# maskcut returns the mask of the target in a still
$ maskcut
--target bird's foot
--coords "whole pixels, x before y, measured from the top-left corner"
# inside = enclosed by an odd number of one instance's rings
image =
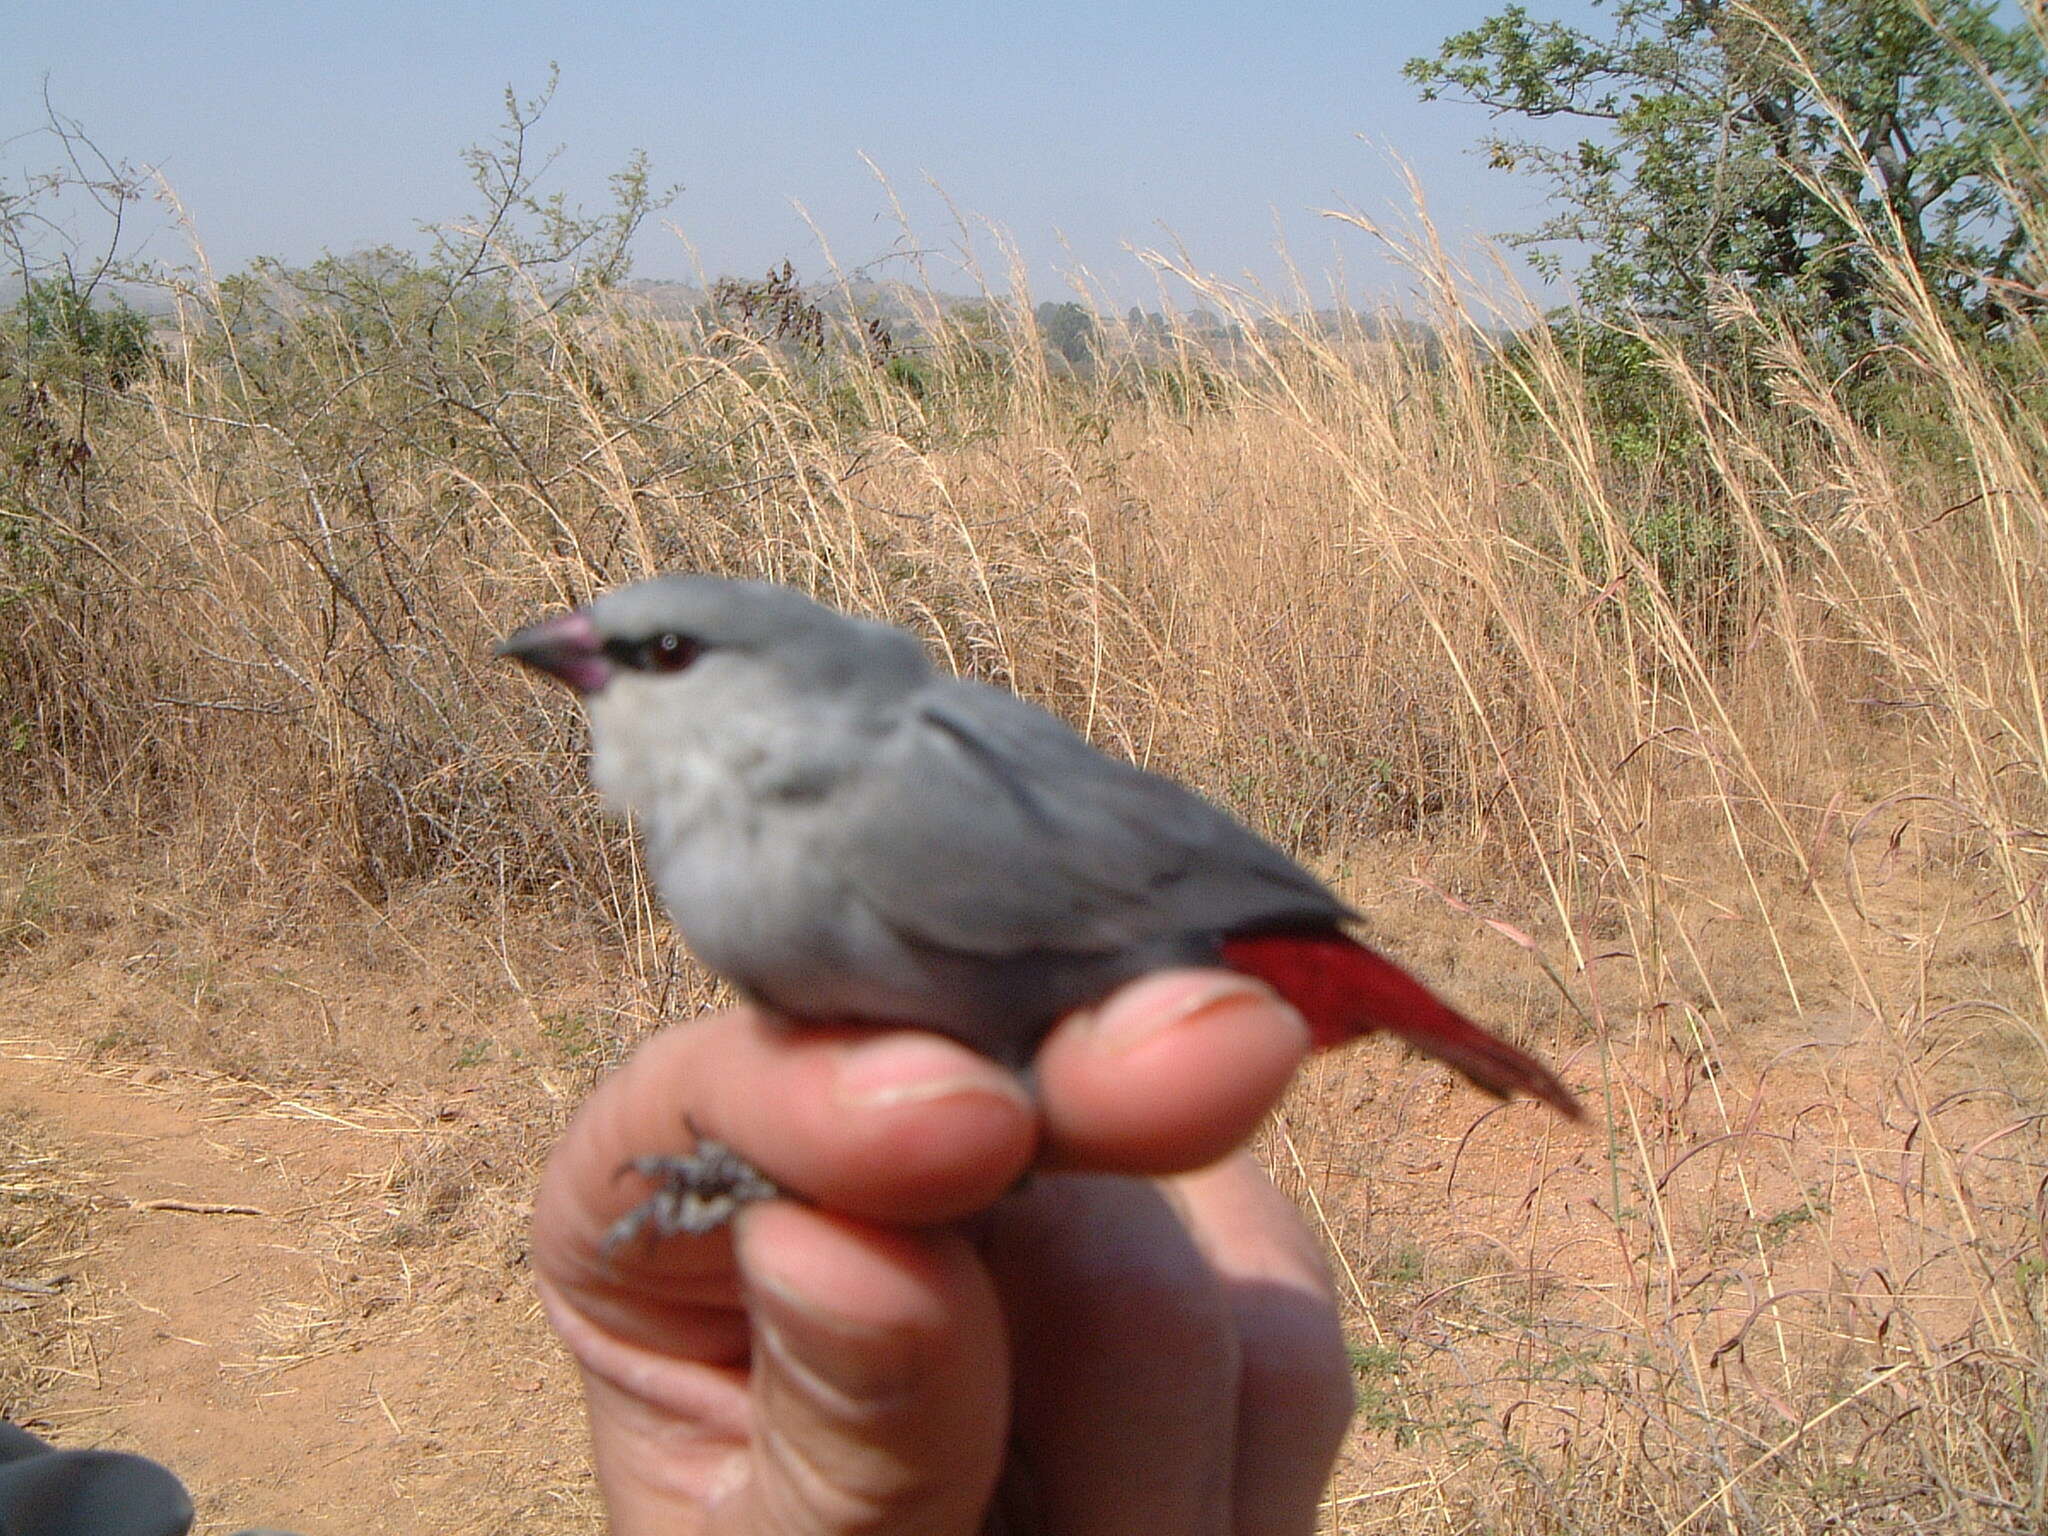
[[[701,1138],[691,1153],[637,1157],[620,1170],[639,1174],[656,1184],[654,1194],[613,1223],[603,1243],[607,1255],[643,1238],[654,1242],[677,1234],[704,1235],[728,1223],[743,1205],[776,1197],[782,1191],[724,1143]]]

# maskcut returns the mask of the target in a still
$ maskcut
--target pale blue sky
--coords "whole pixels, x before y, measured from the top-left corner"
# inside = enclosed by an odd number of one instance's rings
[[[385,242],[416,244],[419,222],[459,215],[469,204],[458,152],[494,129],[505,85],[538,90],[553,59],[562,84],[537,138],[564,147],[555,182],[586,203],[602,199],[604,176],[637,147],[648,150],[658,179],[685,187],[667,215],[708,273],[756,274],[786,256],[815,274],[816,244],[791,204],[802,203],[849,267],[881,254],[896,238],[884,195],[859,157],[864,152],[893,179],[926,246],[946,248],[956,239],[942,201],[922,184],[928,174],[961,209],[1004,226],[1023,250],[1040,297],[1058,292],[1058,271],[1086,265],[1123,300],[1144,300],[1146,281],[1121,247],[1180,239],[1203,270],[1276,282],[1278,231],[1315,277],[1341,266],[1359,298],[1394,283],[1367,239],[1319,220],[1314,210],[1345,203],[1379,215],[1407,204],[1389,150],[1413,164],[1438,222],[1454,237],[1530,226],[1542,212],[1534,186],[1488,169],[1470,152],[1487,120],[1470,106],[1420,103],[1400,64],[1500,7],[1504,0],[1443,0],[1438,5],[953,3],[611,4],[227,3],[7,2],[0,14],[0,169],[13,176],[47,152],[47,142],[12,138],[40,121],[42,87],[112,155],[159,166],[194,218],[218,271],[265,253],[293,260]],[[690,278],[692,254],[664,227],[641,240],[638,273]],[[1536,13],[1585,19],[1590,0],[1531,0]],[[153,235],[148,254],[180,260],[178,237]]]

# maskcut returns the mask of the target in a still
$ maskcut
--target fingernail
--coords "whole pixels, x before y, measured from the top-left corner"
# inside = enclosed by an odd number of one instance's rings
[[[1113,994],[1083,1023],[1103,1050],[1122,1054],[1173,1030],[1193,1025],[1230,1024],[1257,1021],[1264,1028],[1275,1014],[1293,1016],[1293,1012],[1271,989],[1252,979],[1217,971],[1181,971],[1148,976]]]
[[[1030,1102],[1021,1085],[1003,1071],[974,1062],[961,1046],[937,1036],[903,1031],[848,1045],[834,1089],[834,1098],[844,1107],[862,1109],[886,1108],[972,1094],[1026,1104]]]

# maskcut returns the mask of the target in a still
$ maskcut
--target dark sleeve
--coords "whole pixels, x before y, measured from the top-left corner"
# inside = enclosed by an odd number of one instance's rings
[[[96,1449],[59,1450],[13,1424],[0,1423],[0,1532],[7,1536],[186,1536],[194,1518],[194,1507],[184,1487],[168,1469],[139,1455]]]

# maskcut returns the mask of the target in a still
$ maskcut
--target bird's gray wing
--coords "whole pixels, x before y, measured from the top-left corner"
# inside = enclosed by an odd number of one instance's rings
[[[1284,854],[1184,787],[1100,753],[1058,719],[1006,692],[949,679],[920,690],[852,793],[837,862],[849,884],[893,930],[928,944],[976,955],[1003,956],[1043,950],[1104,953],[1138,948],[1174,935],[1221,932],[1260,923],[1340,920],[1350,914],[1321,884]]]

